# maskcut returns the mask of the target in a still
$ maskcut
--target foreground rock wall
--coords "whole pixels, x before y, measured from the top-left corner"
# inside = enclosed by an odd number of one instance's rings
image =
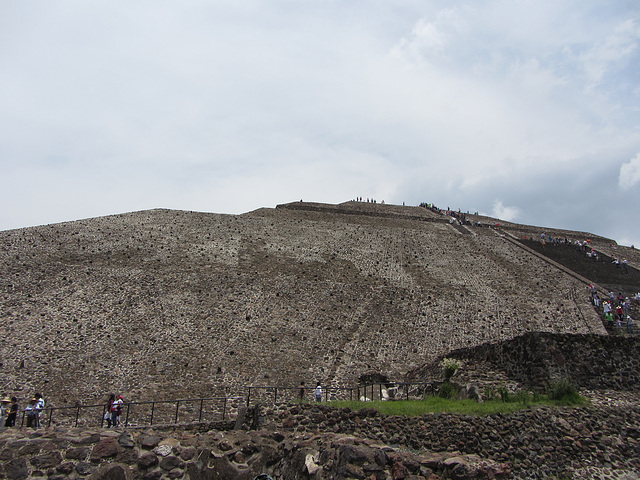
[[[412,418],[381,416],[374,410],[354,411],[308,404],[304,405],[283,405],[261,409],[261,426],[256,430],[233,431],[204,425],[133,430],[24,429],[6,431],[0,435],[0,474],[11,479],[39,478],[142,479],[202,479],[251,480],[261,473],[281,479],[376,479],[413,480],[447,478],[465,479],[486,478],[616,478],[637,479],[640,465],[640,411],[637,407],[625,408],[528,409],[514,414],[479,417],[439,414]]]

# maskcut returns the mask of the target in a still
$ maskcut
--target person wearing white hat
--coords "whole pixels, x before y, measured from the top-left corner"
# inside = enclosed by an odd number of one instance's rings
[[[6,397],[1,400],[0,401],[0,426],[4,426],[4,420],[9,404],[12,401],[7,397]]]

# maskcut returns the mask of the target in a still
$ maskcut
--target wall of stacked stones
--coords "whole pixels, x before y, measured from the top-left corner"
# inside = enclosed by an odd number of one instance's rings
[[[282,405],[260,409],[259,428],[252,430],[230,430],[231,424],[222,429],[220,425],[171,426],[126,431],[102,429],[88,430],[55,428],[43,429],[11,429],[0,434],[0,475],[13,479],[37,478],[140,479],[204,479],[251,480],[261,473],[284,479],[332,479],[355,478],[433,480],[440,478],[472,479],[477,478],[604,478],[623,478],[633,478],[640,467],[640,412],[637,407],[622,409],[583,408],[566,409],[534,408],[511,414],[482,417],[442,414],[410,418],[379,415],[375,410],[353,411],[312,404]]]
[[[0,328],[7,334],[0,348],[0,361],[4,374],[0,386],[2,394],[17,394],[22,404],[37,390],[54,406],[100,403],[111,390],[135,401],[245,394],[244,385],[273,385],[295,387],[301,380],[339,387],[355,384],[362,374],[377,373],[398,381],[406,372],[453,349],[512,338],[528,331],[587,333],[603,330],[602,324],[585,297],[570,294],[583,286],[486,229],[464,234],[445,223],[398,218],[281,208],[266,209],[239,216],[156,210],[4,232],[0,232]]]
[[[505,373],[508,377],[517,381],[529,388],[543,390],[553,381],[566,378],[579,388],[590,389],[634,390],[640,389],[640,337],[630,336],[574,335],[532,332],[508,341],[455,350],[446,355],[470,364],[487,362],[495,369]],[[410,378],[439,379],[441,369],[437,360],[430,365],[411,373]]]

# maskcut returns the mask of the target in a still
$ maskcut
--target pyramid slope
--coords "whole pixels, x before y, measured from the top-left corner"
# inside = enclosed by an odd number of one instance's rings
[[[4,372],[1,388],[8,394],[41,390],[58,405],[99,401],[109,391],[123,392],[129,399],[141,400],[240,393],[244,385],[296,385],[302,380],[338,386],[352,384],[363,374],[377,372],[394,379],[452,349],[512,338],[528,331],[607,334],[583,291],[583,284],[487,228],[456,229],[424,208],[376,205],[329,205],[296,203],[234,216],[159,209],[0,232],[0,275],[4,291],[0,299],[0,327],[8,334],[0,349]]]

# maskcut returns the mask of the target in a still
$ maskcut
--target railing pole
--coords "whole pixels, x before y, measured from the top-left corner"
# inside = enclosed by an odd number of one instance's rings
[[[277,387],[274,387],[274,403],[277,403]]]
[[[179,405],[180,401],[178,400],[176,403],[176,407],[175,422],[173,423],[177,424],[178,422],[178,413]]]
[[[203,405],[204,399],[201,399],[200,404],[199,421],[200,423],[202,420]]]
[[[125,427],[128,426],[129,420],[130,407],[131,403],[127,404],[127,409],[125,421]]]
[[[225,395],[223,405],[223,409],[222,420],[224,421],[226,414],[227,398]]]
[[[103,409],[101,417],[100,428],[103,428],[104,426],[104,419],[106,412],[106,406],[103,406]]]
[[[247,403],[247,407],[249,407],[250,404],[251,392],[252,387],[248,387]]]
[[[48,426],[50,427],[51,426],[53,414],[54,408],[52,407],[50,411],[49,418]]]
[[[78,424],[78,421],[80,409],[79,405],[76,410],[75,425],[76,428]]]
[[[155,402],[152,402],[151,408],[150,425],[151,426],[153,425],[153,421],[155,405]]]

